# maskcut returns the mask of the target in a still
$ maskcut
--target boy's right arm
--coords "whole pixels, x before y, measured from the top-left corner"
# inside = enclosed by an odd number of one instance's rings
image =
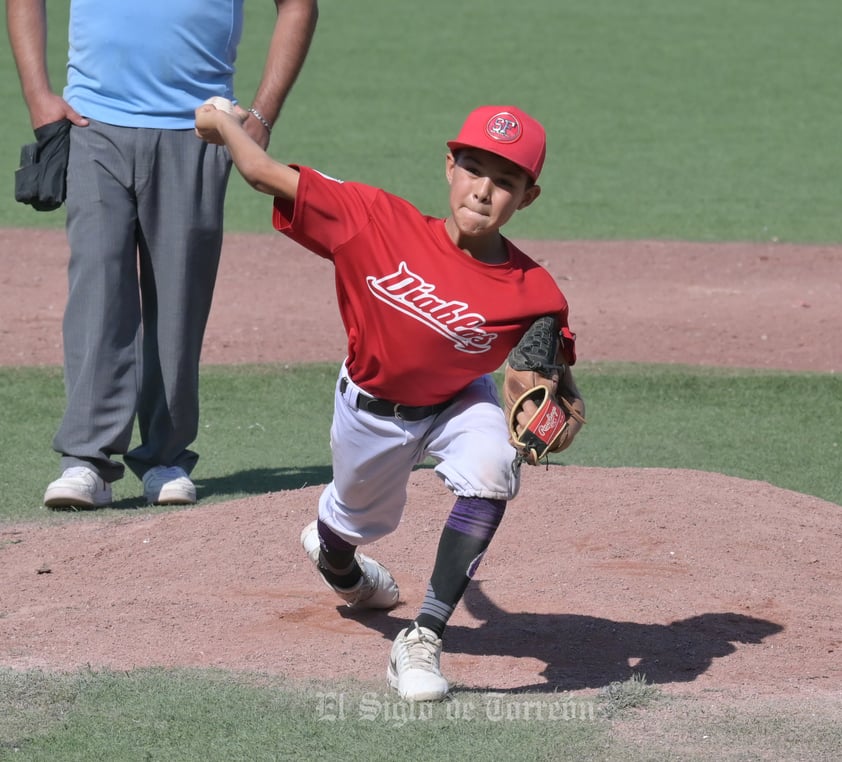
[[[238,171],[247,183],[260,192],[291,201],[295,199],[299,178],[299,172],[291,167],[274,160],[246,133],[243,124],[248,114],[237,106],[233,115],[217,109],[212,105],[202,105],[196,111],[196,135],[208,142],[226,146]]]

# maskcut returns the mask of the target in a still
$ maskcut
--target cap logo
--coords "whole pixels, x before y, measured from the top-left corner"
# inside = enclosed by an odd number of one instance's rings
[[[520,123],[515,116],[508,112],[500,112],[490,118],[486,126],[486,132],[489,138],[499,142],[509,143],[517,141],[521,136],[522,132]]]

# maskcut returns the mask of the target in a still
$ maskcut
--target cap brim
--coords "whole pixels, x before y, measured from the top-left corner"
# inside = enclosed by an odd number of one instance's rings
[[[537,180],[537,176],[528,168],[515,161],[508,156],[493,150],[487,146],[480,146],[470,143],[466,143],[455,140],[445,143],[451,152],[466,148],[471,148],[493,154],[508,161],[521,169],[530,177],[533,182]]]

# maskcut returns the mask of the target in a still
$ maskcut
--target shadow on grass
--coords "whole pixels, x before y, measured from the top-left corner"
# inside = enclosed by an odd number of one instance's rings
[[[240,471],[224,476],[197,480],[196,485],[201,497],[213,497],[243,494],[264,494],[270,492],[294,490],[329,483],[332,478],[332,470],[330,466],[307,466],[291,468],[260,468]]]
[[[249,495],[259,495],[273,492],[294,490],[329,483],[332,477],[332,469],[328,466],[315,466],[311,467],[279,468],[259,468],[240,471],[224,476],[195,480],[199,501],[218,502],[222,500],[233,500]],[[67,512],[82,511],[88,513],[100,510],[136,510],[150,507],[141,494],[116,500],[104,509],[90,508],[52,509],[58,512]],[[138,482],[138,493],[142,492],[142,488]],[[135,479],[129,475],[125,478]]]
[[[737,643],[756,644],[784,629],[781,624],[732,612],[711,612],[672,622],[666,625],[618,621],[585,615],[508,612],[500,608],[482,592],[481,583],[475,581],[468,589],[462,603],[473,616],[484,623],[477,628],[450,625],[444,634],[444,651],[448,653],[537,659],[546,665],[534,681],[506,691],[556,692],[598,688],[643,675],[650,684],[691,682],[707,670],[715,659],[735,653]],[[397,618],[388,612],[372,612],[362,615],[344,607],[339,609],[340,615],[351,618],[379,632],[390,641],[412,621]],[[500,690],[496,685],[466,689],[472,692],[492,692]]]
[[[223,476],[202,479],[194,478],[200,505],[204,501],[211,503],[237,499],[250,495],[260,495],[268,493],[301,489],[318,485],[326,485],[332,480],[332,467],[328,465],[280,468],[278,467],[257,468],[239,471]],[[150,507],[142,495],[142,487],[139,481],[127,470],[125,478],[136,483],[137,494],[115,500],[105,508],[90,507],[56,508],[50,510],[60,513],[71,513],[75,512],[94,513],[105,510],[138,510]],[[423,463],[415,466],[414,470],[424,470],[434,468],[431,463]]]

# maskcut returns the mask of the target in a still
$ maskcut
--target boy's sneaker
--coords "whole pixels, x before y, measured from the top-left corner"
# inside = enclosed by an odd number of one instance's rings
[[[43,499],[45,507],[56,508],[69,508],[74,507],[85,508],[104,507],[112,502],[112,489],[110,483],[105,482],[97,473],[90,468],[83,466],[76,466],[65,469],[60,478],[50,483],[47,488]]]
[[[158,466],[150,469],[145,473],[142,479],[145,499],[151,504],[168,505],[194,504],[196,500],[196,489],[194,484],[183,469],[179,467],[170,467]]]
[[[414,622],[410,627],[399,634],[393,643],[387,675],[388,685],[398,692],[402,698],[408,701],[439,701],[444,699],[449,690],[449,684],[440,671],[440,660],[442,641],[433,631]]]
[[[318,534],[317,521],[314,521],[303,529],[300,537],[301,543],[310,560],[327,586],[343,599],[348,607],[362,609],[390,609],[397,604],[399,597],[399,589],[394,579],[388,570],[376,561],[360,553],[356,553],[355,557],[362,571],[362,578],[352,588],[340,588],[330,583],[323,575],[319,565],[320,544]]]

